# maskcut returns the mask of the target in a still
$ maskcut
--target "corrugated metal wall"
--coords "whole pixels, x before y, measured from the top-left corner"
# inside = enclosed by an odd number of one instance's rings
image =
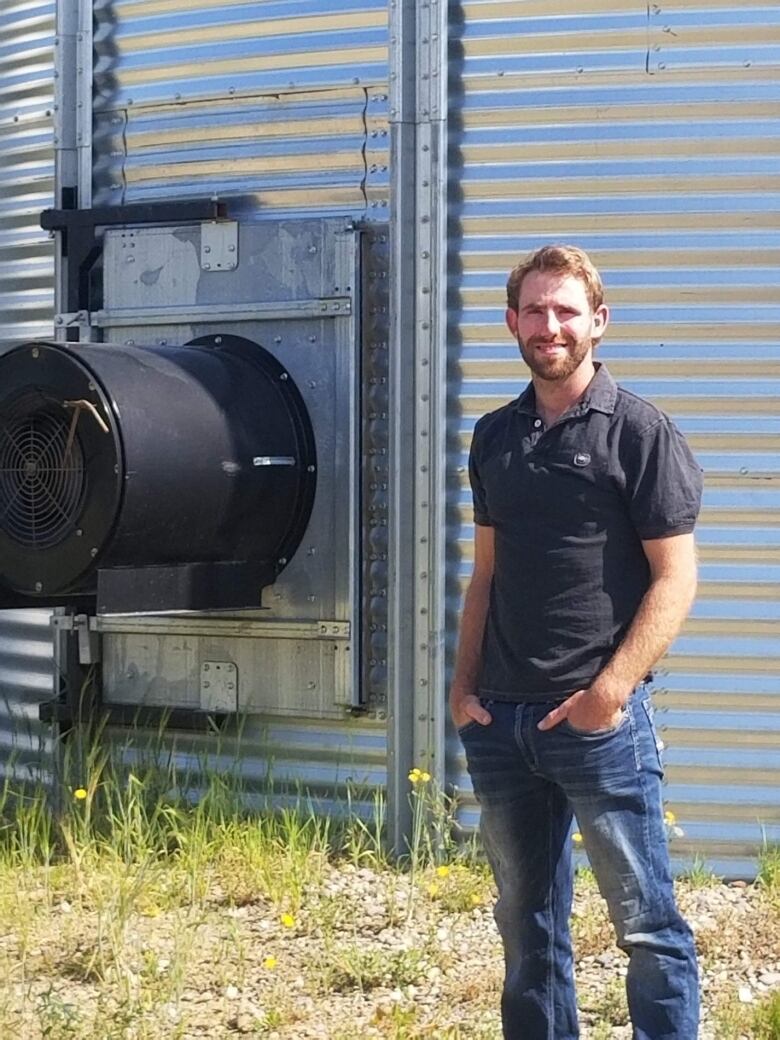
[[[39,227],[38,216],[41,210],[53,204],[54,172],[52,130],[54,3],[7,2],[0,5],[0,314],[2,318],[1,339],[51,333],[52,323],[54,250],[48,235]]]
[[[526,379],[501,326],[503,277],[517,255],[549,239],[578,241],[591,251],[606,276],[615,317],[602,353],[621,382],[667,407],[687,433],[708,473],[701,532],[702,586],[695,613],[659,681],[658,701],[668,744],[669,800],[687,831],[677,848],[703,847],[719,870],[742,873],[763,836],[780,838],[777,786],[780,757],[779,621],[780,497],[778,478],[780,347],[777,342],[780,193],[777,189],[780,6],[680,0],[670,7],[617,0],[485,0],[451,6],[451,417],[462,468],[474,419],[517,392]],[[225,3],[214,0],[116,0],[95,5],[95,203],[210,195],[229,196],[242,218],[334,212],[385,219],[388,201],[387,100],[388,37],[386,0]],[[6,335],[39,335],[51,331],[53,250],[37,225],[37,213],[52,202],[51,110],[54,3],[0,2],[0,310]],[[349,774],[356,782],[383,783],[385,735],[382,721],[304,724],[293,719],[258,724],[256,772],[277,760],[283,774],[338,792]],[[25,611],[0,618],[0,674],[4,693],[22,719],[50,691],[46,614]],[[448,548],[451,574],[469,571],[471,507],[460,470],[461,537]],[[453,744],[450,777],[468,791],[461,758]],[[454,638],[458,587],[451,582],[449,640]],[[3,738],[10,741],[9,710],[1,707]],[[468,797],[463,821],[475,819]]]
[[[464,464],[473,422],[515,394],[528,378],[503,327],[503,279],[518,255],[548,241],[574,241],[590,251],[605,278],[614,318],[600,353],[620,382],[668,410],[686,434],[707,474],[700,533],[701,587],[693,615],[658,676],[656,701],[667,747],[668,800],[686,833],[674,843],[680,858],[700,849],[722,873],[746,873],[763,838],[780,840],[780,396],[780,200],[777,156],[780,146],[780,4],[679,1],[647,5],[629,0],[529,0],[523,4],[483,0],[461,5],[451,31],[451,335],[454,369],[452,413],[460,440],[461,532],[448,557],[465,578],[470,569],[471,509]],[[457,750],[453,770],[469,788]]]
[[[386,0],[299,0],[295,2],[227,3],[216,0],[191,0],[187,5],[160,0],[96,4],[94,39],[94,204],[218,196],[228,200],[230,214],[244,221],[338,214],[365,220],[388,220],[388,21]],[[373,717],[336,722],[252,716],[240,722],[242,771],[251,787],[270,773],[277,782],[309,789],[325,803],[344,801],[349,780],[369,810],[372,786],[385,787],[385,719]],[[213,735],[194,738],[174,734],[181,765],[198,769],[216,745]],[[238,732],[234,727],[218,741],[226,761],[235,754]],[[111,737],[122,746],[128,733],[116,728]]]
[[[0,1],[0,340],[52,334],[55,259],[53,245],[38,223],[39,211],[54,204],[54,158],[52,137],[54,2],[37,3],[26,0]],[[22,773],[38,763],[47,763],[50,748],[45,730],[37,722],[37,703],[52,696],[52,645],[48,611],[0,611],[0,775],[10,768]]]
[[[387,72],[388,52],[386,0],[304,0],[300,2],[230,3],[200,0],[187,3],[121,1],[96,7],[95,50],[95,161],[96,201],[106,203],[217,194],[242,201],[253,214],[270,210],[365,214],[386,208],[388,195]]]

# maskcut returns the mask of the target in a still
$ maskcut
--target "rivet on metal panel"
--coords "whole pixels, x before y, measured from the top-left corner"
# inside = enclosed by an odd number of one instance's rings
[[[280,380],[285,381],[288,379],[288,373],[284,372],[280,374]]]

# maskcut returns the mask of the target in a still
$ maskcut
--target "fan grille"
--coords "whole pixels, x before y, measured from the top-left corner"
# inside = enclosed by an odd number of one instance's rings
[[[27,548],[46,549],[61,542],[76,529],[85,493],[86,479],[83,453],[78,436],[71,435],[71,418],[68,413],[44,409],[8,419],[0,427],[0,528],[11,538]]]

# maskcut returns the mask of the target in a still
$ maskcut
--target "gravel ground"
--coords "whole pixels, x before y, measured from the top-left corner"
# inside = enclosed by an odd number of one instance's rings
[[[246,890],[239,898],[230,878],[213,878],[198,908],[148,906],[130,914],[118,934],[98,915],[61,902],[36,912],[26,926],[0,920],[0,1032],[4,1039],[158,1040],[257,1036],[286,1040],[361,1040],[380,1036],[402,1040],[500,1040],[498,1006],[502,969],[499,943],[492,917],[490,882],[482,870],[456,866],[422,874],[412,892],[408,875],[325,863],[318,883],[304,892],[300,905],[288,913]],[[736,1040],[749,1034],[724,1032],[716,1010],[726,1002],[749,1007],[780,986],[780,916],[776,899],[759,886],[678,883],[679,902],[696,933],[702,965],[703,1023],[698,1040]],[[630,1038],[622,986],[627,959],[615,949],[603,905],[588,874],[578,879],[573,919],[583,1040]]]

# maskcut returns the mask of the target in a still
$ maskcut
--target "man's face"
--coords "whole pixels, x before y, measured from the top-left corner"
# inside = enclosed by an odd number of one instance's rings
[[[521,283],[517,311],[508,309],[506,313],[507,326],[519,345],[523,358],[535,377],[554,382],[564,381],[578,369],[582,363],[591,359],[594,345],[604,333],[608,320],[608,308],[603,304],[594,312],[591,307],[585,284],[577,277],[551,272],[530,272]]]

